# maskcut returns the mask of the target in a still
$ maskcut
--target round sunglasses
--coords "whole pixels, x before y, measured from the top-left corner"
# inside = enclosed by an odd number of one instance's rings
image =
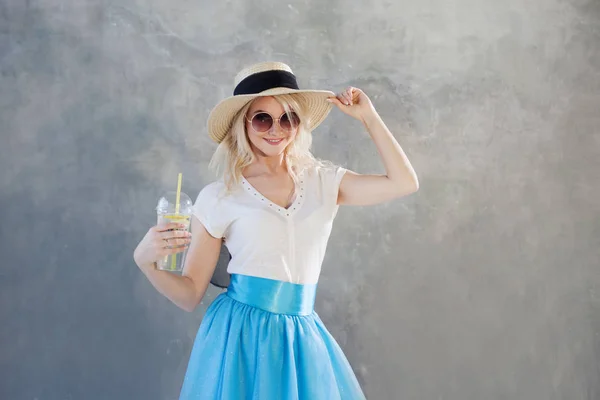
[[[269,113],[262,111],[255,113],[249,120],[254,130],[261,133],[269,131],[277,120],[280,128],[285,131],[290,132],[299,126],[300,122],[298,115],[294,112],[284,113],[278,118],[273,118]]]

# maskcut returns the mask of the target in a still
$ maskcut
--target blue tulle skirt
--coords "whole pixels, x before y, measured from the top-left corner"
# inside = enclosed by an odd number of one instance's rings
[[[317,285],[301,285],[250,276],[232,275],[228,290],[217,297],[208,309],[200,326],[192,351],[179,400],[203,399],[218,400],[322,400],[349,400],[365,398],[351,367],[339,346],[327,330],[313,308]]]

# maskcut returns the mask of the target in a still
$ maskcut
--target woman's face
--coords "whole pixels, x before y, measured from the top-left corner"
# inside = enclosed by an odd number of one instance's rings
[[[246,129],[251,146],[255,152],[260,155],[268,157],[281,155],[285,149],[294,139],[298,130],[299,120],[296,114],[291,109],[289,117],[285,112],[284,107],[276,100],[272,97],[260,97],[255,99],[250,107],[246,116]]]

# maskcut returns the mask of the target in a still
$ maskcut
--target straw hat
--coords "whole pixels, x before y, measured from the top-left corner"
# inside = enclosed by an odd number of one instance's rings
[[[296,78],[289,66],[280,62],[263,62],[248,67],[239,72],[235,78],[233,96],[227,98],[216,105],[210,113],[208,120],[208,134],[215,142],[219,143],[224,139],[231,127],[234,117],[247,103],[260,96],[271,96],[283,94],[297,94],[301,102],[306,106],[308,118],[306,122],[309,130],[312,130],[322,123],[332,109],[332,104],[326,101],[327,97],[335,96],[334,92],[321,90],[300,90],[297,83]]]

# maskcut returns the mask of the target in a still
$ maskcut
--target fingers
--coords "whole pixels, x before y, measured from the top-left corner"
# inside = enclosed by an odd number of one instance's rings
[[[344,91],[339,94],[337,96],[341,103],[347,106],[352,105],[352,99],[348,92],[348,90]]]
[[[178,223],[170,222],[168,223],[162,223],[152,228],[155,232],[161,232],[178,229],[183,229],[187,227],[187,225]]]
[[[184,237],[172,237],[163,239],[159,238],[154,242],[156,247],[160,249],[170,248],[182,246],[188,246],[191,242],[191,236]]]
[[[352,105],[353,103],[353,89],[355,88],[349,87],[343,93],[344,97],[347,101],[347,105]]]
[[[138,265],[146,265],[167,256],[183,252],[190,246],[192,239],[192,234],[187,230],[189,225],[185,224],[171,222],[167,223],[163,222],[149,229],[146,235],[138,245],[134,253],[134,259]]]
[[[342,93],[340,93],[334,98],[329,98],[328,100],[336,105],[340,107],[345,106],[347,106],[351,104],[347,97]]]
[[[342,107],[346,104],[341,102],[339,98],[335,97],[331,97],[326,100],[332,103],[341,108]]]
[[[344,105],[349,106],[355,104],[354,97],[358,94],[356,89],[352,87],[348,87],[347,89],[339,94],[335,97],[328,98],[328,101],[338,106],[338,107]]]
[[[158,237],[164,240],[168,240],[182,238],[189,238],[191,237],[191,233],[186,230],[172,230],[168,231],[158,232]]]
[[[163,225],[159,225],[154,228],[155,245],[159,248],[170,248],[173,246],[177,246],[191,243],[191,233],[185,229],[187,225],[175,223],[168,223]]]
[[[173,224],[175,229],[171,230],[162,230],[172,224],[168,224],[157,228],[153,236],[153,246],[157,251],[161,252],[167,249],[180,248],[183,246],[181,251],[191,243],[192,234],[189,231],[180,229],[180,224]]]

